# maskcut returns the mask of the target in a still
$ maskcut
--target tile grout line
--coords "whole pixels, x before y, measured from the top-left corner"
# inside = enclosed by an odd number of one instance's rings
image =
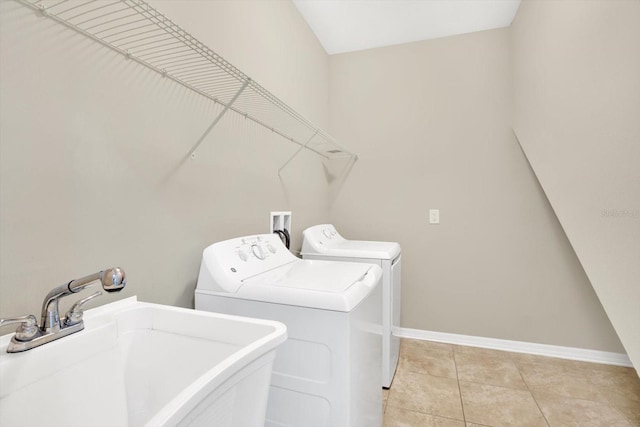
[[[456,378],[448,377],[449,376],[437,375],[433,374],[430,372],[426,372],[414,370],[411,370],[407,369],[406,372],[414,374],[425,375],[431,376],[439,378],[448,379],[456,379],[457,381],[457,371],[456,374]]]
[[[613,404],[606,395],[603,395],[605,401],[600,400],[591,398],[583,397],[576,397],[571,395],[558,393],[554,390],[549,390],[545,389],[544,391],[537,391],[537,393],[542,394],[569,399],[581,400],[586,401],[598,403],[610,403],[613,407]],[[573,378],[582,378],[587,380],[589,384],[594,385],[589,380],[583,373],[567,372],[565,370],[565,374],[570,376]],[[524,377],[520,371],[520,368],[517,362],[514,362],[518,370],[523,381],[533,396],[533,393],[530,388]],[[540,357],[546,357],[545,355]],[[532,365],[530,362],[528,365]]]
[[[530,394],[533,400],[544,419],[547,426],[551,427],[551,425],[546,416],[542,410],[538,402],[521,372],[520,367],[516,361],[515,361],[511,355],[508,356],[511,361],[515,366],[518,372],[518,373]]]
[[[610,398],[608,393],[604,395],[604,397],[611,408],[622,416],[623,419],[627,420],[631,427],[640,426],[640,424],[636,424],[629,416],[617,407],[617,406]],[[581,369],[574,360],[573,364],[578,370],[582,369],[590,371],[595,373],[595,370],[591,368],[586,367]],[[593,384],[591,378],[585,375],[587,377],[587,381],[591,384]],[[598,402],[600,401],[595,401]]]
[[[461,420],[464,424],[464,421],[457,418],[453,418],[448,416],[432,414],[432,413],[425,412],[413,409],[405,408],[401,406],[391,405],[386,405],[398,409],[399,409],[403,411],[417,413],[417,414],[426,415],[430,417],[436,418],[440,418],[448,420],[456,421],[460,422]],[[486,427],[490,427],[492,426],[488,426]]]
[[[464,407],[464,403],[462,398],[462,394],[459,375],[457,365],[455,348],[452,345],[452,352],[456,374],[456,379],[458,387],[460,397],[461,409],[462,409],[463,421],[465,427],[467,425],[465,412]]]
[[[632,427],[636,426],[635,422],[624,413],[620,410],[612,403],[609,400],[608,402],[609,406],[615,411],[622,415],[623,419],[627,420],[630,426]]]
[[[477,381],[469,380],[464,380],[465,383],[469,383],[473,384],[484,385],[499,388],[504,388],[515,391],[520,391],[522,392],[527,391],[531,391],[527,388],[517,388],[512,386],[508,386],[499,384],[494,384],[486,382]]]
[[[405,408],[387,403],[387,406],[390,406],[402,409],[408,411],[423,414],[432,417],[446,419],[463,423],[463,427],[466,427],[466,422],[461,395],[460,385],[458,379],[457,368],[455,362],[453,347],[452,345],[446,344],[451,349],[448,351],[442,350],[443,355],[439,355],[438,357],[428,356],[429,359],[434,359],[439,360],[441,356],[448,355],[454,364],[455,373],[455,377],[436,375],[429,371],[414,370],[409,368],[409,366],[402,360],[399,361],[398,369],[402,368],[402,371],[407,373],[424,377],[432,377],[450,381],[455,380],[458,387],[462,412],[462,420],[456,416],[450,416],[439,414],[434,414],[430,412],[425,412],[421,410]],[[406,339],[410,341],[412,339]],[[401,348],[401,354],[402,352],[402,346]]]
[[[539,394],[568,400],[577,401],[588,402],[598,404],[607,405],[613,410],[619,414],[629,423],[631,427],[640,427],[640,425],[636,424],[612,403],[607,399],[607,402],[601,401],[588,399],[568,396],[564,395],[556,394],[548,392],[538,392]],[[534,400],[538,405],[538,403],[534,396]],[[547,418],[545,417],[543,412],[543,417]]]

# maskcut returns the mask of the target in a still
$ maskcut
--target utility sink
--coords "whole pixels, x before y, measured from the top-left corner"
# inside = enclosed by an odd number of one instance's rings
[[[286,340],[286,327],[280,323],[140,302],[133,297],[86,311],[84,315],[85,330],[22,353],[4,353],[12,335],[0,336],[0,421],[0,426],[166,426],[179,425],[262,426],[264,422],[270,378],[276,348]]]

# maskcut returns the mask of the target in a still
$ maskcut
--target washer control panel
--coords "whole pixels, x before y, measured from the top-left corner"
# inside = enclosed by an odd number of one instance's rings
[[[298,260],[284,245],[277,234],[264,234],[232,239],[212,244],[204,250],[202,264],[198,284],[200,289],[222,292],[235,292],[241,287],[244,280],[259,274]]]
[[[274,256],[281,249],[270,240],[262,236],[252,236],[239,239],[235,247],[235,252],[240,260],[244,262],[259,261],[263,261],[270,257]]]
[[[252,244],[251,246],[251,250],[254,256],[260,260],[264,260],[265,258],[265,253],[261,246],[260,246],[256,244]]]

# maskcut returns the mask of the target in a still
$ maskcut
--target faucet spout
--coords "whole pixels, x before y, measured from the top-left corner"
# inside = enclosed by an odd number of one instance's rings
[[[69,311],[64,321],[61,321],[59,311],[59,300],[66,296],[77,293],[93,284],[99,281],[106,292],[118,292],[126,286],[126,276],[123,270],[119,268],[111,268],[69,282],[52,289],[44,299],[42,307],[42,322],[39,326],[34,315],[21,316],[12,318],[0,319],[0,325],[19,322],[20,326],[11,339],[7,348],[7,353],[14,353],[26,351],[80,331],[84,329],[83,312],[82,307],[85,303],[101,294],[101,292],[97,292],[76,302]]]
[[[108,292],[117,292],[123,289],[126,284],[126,275],[122,269],[117,267],[102,271],[77,279],[71,281],[66,284],[61,285],[51,290],[44,299],[42,307],[42,314],[41,328],[43,332],[58,332],[61,326],[58,302],[60,298],[79,292],[91,285],[95,282],[100,281],[104,290]]]

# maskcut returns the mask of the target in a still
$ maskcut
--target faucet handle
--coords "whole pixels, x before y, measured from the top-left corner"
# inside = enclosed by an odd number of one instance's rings
[[[29,341],[36,337],[40,335],[40,330],[38,326],[37,321],[34,315],[26,315],[10,318],[6,318],[0,319],[0,326],[12,324],[16,323],[20,323],[20,325],[16,331],[14,336],[16,340],[21,341]]]
[[[98,291],[74,303],[67,313],[65,317],[65,326],[71,326],[79,323],[82,321],[83,311],[82,306],[89,301],[101,295],[102,291]]]

